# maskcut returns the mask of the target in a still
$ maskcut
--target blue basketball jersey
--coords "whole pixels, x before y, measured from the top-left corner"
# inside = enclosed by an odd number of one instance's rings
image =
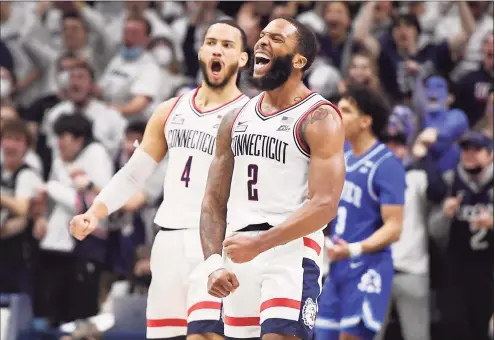
[[[351,149],[345,153],[346,167],[345,181],[337,213],[337,217],[329,224],[331,237],[337,236],[349,243],[362,241],[370,236],[383,225],[381,210],[381,205],[403,205],[405,197],[405,170],[402,162],[383,144],[378,142],[364,154],[358,157],[353,156]],[[383,251],[390,253],[390,248],[386,247]]]

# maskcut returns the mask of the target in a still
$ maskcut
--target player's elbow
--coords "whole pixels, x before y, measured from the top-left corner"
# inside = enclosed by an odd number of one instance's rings
[[[328,223],[332,221],[337,215],[338,201],[329,196],[324,196],[315,199],[317,206],[318,211],[320,211],[325,220],[324,223]]]
[[[400,238],[402,230],[402,223],[398,221],[393,223],[390,226],[390,239],[391,243],[397,242]]]

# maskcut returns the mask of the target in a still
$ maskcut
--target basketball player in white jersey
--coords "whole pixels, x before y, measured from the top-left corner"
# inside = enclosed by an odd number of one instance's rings
[[[339,110],[318,94],[311,92],[302,82],[304,71],[310,67],[316,55],[316,38],[308,28],[291,18],[280,18],[272,21],[263,31],[255,46],[252,73],[253,80],[264,92],[253,98],[240,110],[224,117],[218,132],[216,153],[209,171],[207,187],[202,205],[200,232],[205,261],[203,268],[209,277],[208,290],[211,295],[223,298],[225,336],[231,338],[262,338],[266,340],[311,339],[317,311],[317,299],[321,290],[321,274],[323,238],[322,228],[335,217],[344,181],[344,133]]]
[[[184,339],[187,333],[187,338],[197,340],[218,338],[223,331],[223,325],[220,320],[221,310],[221,300],[208,294],[206,290],[207,276],[195,268],[204,261],[198,232],[201,204],[207,180],[207,170],[213,158],[216,134],[222,118],[228,112],[245,104],[248,100],[235,85],[239,69],[247,64],[248,56],[245,51],[246,35],[234,21],[221,21],[209,26],[198,54],[204,80],[200,87],[178,98],[174,98],[161,104],[149,120],[142,142],[129,161],[112,179],[95,200],[94,204],[85,214],[74,217],[71,223],[71,233],[80,240],[93,231],[98,221],[120,208],[144,183],[168,151],[169,161],[164,184],[164,200],[157,213],[155,221],[161,228],[155,240],[151,256],[152,281],[149,290],[147,310],[147,339]]]

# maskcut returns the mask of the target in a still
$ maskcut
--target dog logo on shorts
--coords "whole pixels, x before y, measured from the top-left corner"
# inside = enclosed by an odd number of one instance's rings
[[[311,329],[313,328],[316,320],[317,310],[317,305],[311,298],[307,298],[303,307],[302,314],[302,318],[305,325]]]

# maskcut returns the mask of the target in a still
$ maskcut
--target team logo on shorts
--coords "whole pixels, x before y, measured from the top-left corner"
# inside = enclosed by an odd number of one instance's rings
[[[311,298],[307,298],[304,304],[302,312],[302,318],[305,325],[311,329],[313,328],[316,320],[317,312],[317,305]]]
[[[379,294],[381,293],[382,281],[381,276],[377,271],[373,269],[369,269],[361,278],[361,280],[359,284],[358,285],[358,289],[363,292],[368,293],[372,293]]]

